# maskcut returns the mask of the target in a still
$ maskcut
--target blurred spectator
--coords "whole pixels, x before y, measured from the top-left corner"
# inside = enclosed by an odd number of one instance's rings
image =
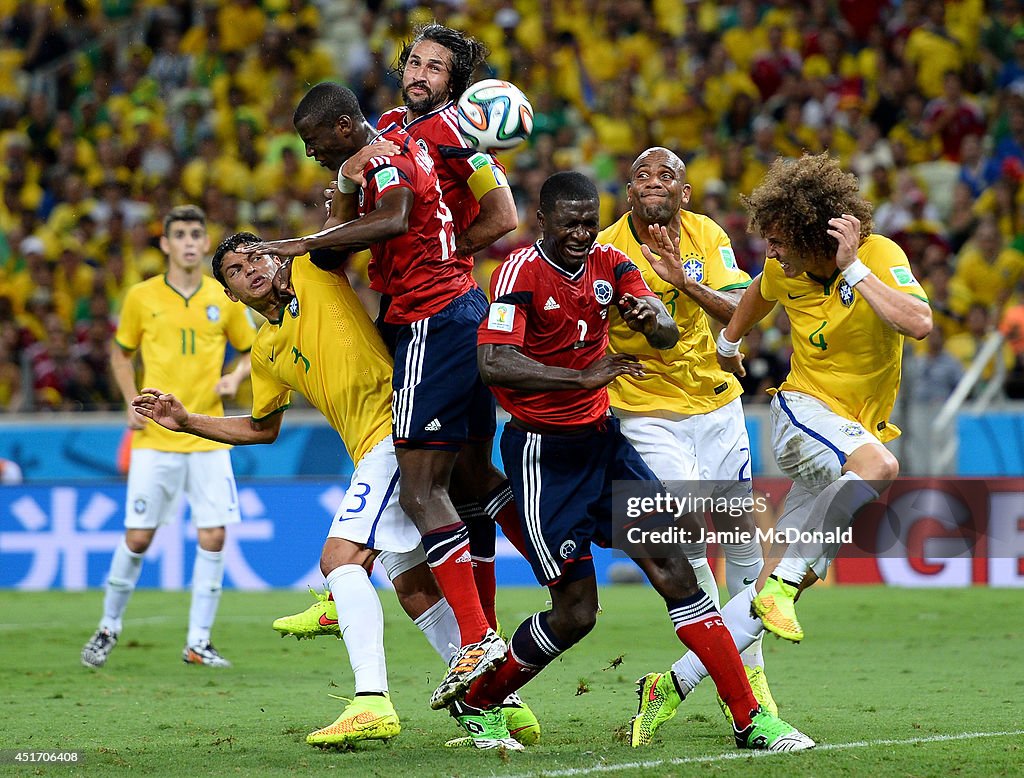
[[[743,347],[746,375],[739,379],[747,402],[755,404],[768,404],[772,399],[767,390],[781,385],[788,371],[776,354],[763,348],[764,335],[761,329],[755,327],[745,338]]]
[[[991,324],[989,310],[985,305],[974,303],[969,308],[966,317],[966,330],[949,338],[946,344],[946,350],[957,359],[965,370],[970,368],[987,338],[994,330]],[[979,387],[990,381],[995,374],[996,360],[1001,360],[1007,371],[1012,369],[1015,361],[1013,352],[1009,346],[1004,343],[993,359],[986,366],[982,372]]]
[[[1009,246],[993,218],[986,218],[980,222],[972,238],[959,255],[954,278],[970,295],[971,302],[990,308],[1001,309],[1024,272],[1024,254]]]
[[[941,327],[934,327],[925,341],[926,349],[925,353],[914,358],[908,366],[911,373],[908,382],[913,388],[911,399],[916,406],[941,406],[956,387],[964,374],[964,367],[959,360],[945,349],[945,336]]]

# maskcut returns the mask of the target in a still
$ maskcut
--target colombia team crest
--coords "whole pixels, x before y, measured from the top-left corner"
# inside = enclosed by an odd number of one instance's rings
[[[595,296],[599,304],[604,305],[608,305],[612,299],[613,293],[613,287],[609,282],[603,279],[599,279],[594,282],[594,290]]]

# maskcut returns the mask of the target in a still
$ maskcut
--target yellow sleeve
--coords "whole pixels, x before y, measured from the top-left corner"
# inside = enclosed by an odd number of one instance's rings
[[[760,291],[762,296],[765,300],[774,301],[779,300],[778,291],[775,287],[777,274],[782,271],[776,260],[770,259],[766,259],[763,271],[760,276]]]
[[[746,288],[751,282],[750,276],[738,267],[728,234],[716,223],[710,221],[707,231],[704,254],[706,258],[705,275],[704,283],[716,291],[727,291]]]
[[[229,342],[238,352],[248,352],[253,346],[256,332],[249,317],[247,310],[241,303],[232,303],[228,309],[228,320],[226,329]]]
[[[141,310],[142,306],[139,300],[138,287],[129,290],[124,299],[114,340],[125,350],[133,351],[139,348],[142,339]]]
[[[927,294],[911,270],[908,258],[901,248],[894,242],[880,236],[872,236],[874,239],[864,244],[858,252],[859,257],[884,283],[892,288],[928,302]]]
[[[252,366],[251,381],[253,398],[251,416],[258,421],[283,411],[290,407],[291,389],[279,381],[272,373],[266,360],[266,356],[255,349],[252,358]]]

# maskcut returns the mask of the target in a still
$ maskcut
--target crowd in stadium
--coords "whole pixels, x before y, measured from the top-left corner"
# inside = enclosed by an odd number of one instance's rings
[[[915,361],[921,402],[944,401],[990,330],[1003,329],[1011,396],[1022,382],[1024,356],[1024,15],[1016,2],[889,0],[679,2],[672,0],[448,0],[426,8],[407,2],[308,3],[297,0],[171,1],[68,0],[62,4],[0,0],[0,411],[114,409],[122,405],[107,368],[109,340],[126,287],[163,271],[160,217],[176,204],[195,203],[206,211],[212,241],[246,228],[272,239],[320,228],[326,175],[305,153],[291,123],[293,107],[309,85],[333,77],[351,85],[372,120],[402,99],[391,69],[415,25],[435,19],[480,37],[490,49],[491,75],[513,81],[531,98],[537,116],[531,142],[503,157],[519,210],[520,228],[476,258],[481,286],[506,253],[535,239],[539,184],[556,170],[582,170],[600,184],[603,226],[627,210],[624,183],[637,152],[659,143],[682,155],[693,190],[691,209],[710,215],[729,232],[740,267],[754,275],[764,260],[764,246],[749,233],[740,195],[751,192],[775,157],[828,150],[860,177],[864,194],[875,206],[876,230],[901,244],[928,293],[937,325]],[[788,367],[788,324],[781,313],[748,340],[747,402],[767,401],[762,389],[781,381]]]

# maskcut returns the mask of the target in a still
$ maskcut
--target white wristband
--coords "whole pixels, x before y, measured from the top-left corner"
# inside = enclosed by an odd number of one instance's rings
[[[872,273],[871,269],[866,266],[861,260],[855,259],[850,265],[843,269],[842,274],[848,285],[852,288]]]
[[[739,354],[739,348],[742,338],[734,342],[726,339],[724,327],[719,333],[716,340],[717,352],[724,357],[733,357]]]
[[[339,169],[337,183],[338,181],[338,191],[343,194],[352,194],[358,190],[358,185],[344,176]]]

